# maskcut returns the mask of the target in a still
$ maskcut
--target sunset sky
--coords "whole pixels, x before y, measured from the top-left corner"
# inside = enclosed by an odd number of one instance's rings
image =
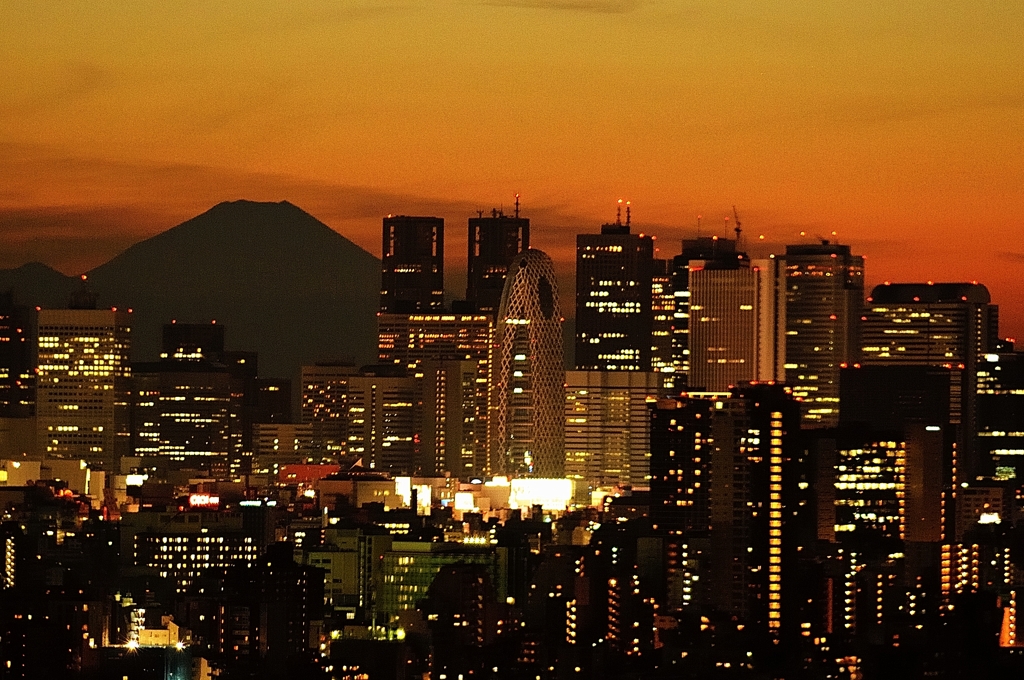
[[[522,197],[539,247],[549,250],[569,276],[575,234],[613,219],[616,198],[632,200],[635,225],[658,236],[662,257],[678,254],[680,237],[694,235],[697,214],[704,215],[705,234],[718,229],[736,204],[748,235],[778,245],[833,231],[868,257],[868,281],[980,280],[1003,308],[1003,334],[1024,337],[1024,5],[1008,0],[775,0],[413,0],[85,1],[0,2],[0,268],[41,260],[71,275],[98,265],[132,243],[171,227],[225,199],[290,200],[378,256],[380,220],[386,213],[433,214],[446,217],[449,268],[462,268],[466,217]]]

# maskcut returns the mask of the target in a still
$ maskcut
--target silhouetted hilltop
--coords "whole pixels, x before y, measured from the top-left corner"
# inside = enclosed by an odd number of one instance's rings
[[[362,363],[376,359],[376,316],[379,292],[379,260],[292,204],[237,201],[218,204],[205,213],[133,246],[87,274],[101,305],[133,308],[133,359],[155,359],[159,354],[161,325],[175,319],[184,322],[217,322],[225,325],[228,348],[258,351],[261,376],[292,377],[301,364],[329,357],[349,356]]]
[[[0,291],[13,291],[15,303],[52,308],[64,306],[70,293],[78,284],[78,278],[69,277],[39,262],[32,262],[13,269],[0,270]]]

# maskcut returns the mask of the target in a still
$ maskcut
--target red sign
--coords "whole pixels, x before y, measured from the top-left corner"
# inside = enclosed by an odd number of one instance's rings
[[[219,496],[207,494],[196,493],[189,496],[189,503],[190,507],[202,507],[207,508],[211,507],[215,508],[219,506]]]

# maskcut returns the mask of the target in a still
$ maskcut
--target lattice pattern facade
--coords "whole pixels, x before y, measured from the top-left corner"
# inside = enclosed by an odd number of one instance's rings
[[[489,453],[492,474],[557,478],[564,477],[564,379],[562,322],[553,264],[549,256],[532,248],[520,254],[510,264],[495,329],[495,344],[492,358],[489,433]]]

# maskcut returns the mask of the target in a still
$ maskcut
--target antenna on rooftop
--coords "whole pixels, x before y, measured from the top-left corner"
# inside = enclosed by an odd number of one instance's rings
[[[616,225],[621,227],[622,223],[621,218],[623,200],[619,199],[617,204]]]
[[[741,226],[741,222],[738,215],[735,205],[733,207],[733,214],[735,222],[735,226],[734,229],[736,236],[737,245],[739,245],[742,230]]]
[[[628,228],[631,223],[631,212],[630,203],[628,200],[626,203],[626,227]]]
[[[516,192],[515,197],[515,218],[519,219],[520,215],[520,194]]]

